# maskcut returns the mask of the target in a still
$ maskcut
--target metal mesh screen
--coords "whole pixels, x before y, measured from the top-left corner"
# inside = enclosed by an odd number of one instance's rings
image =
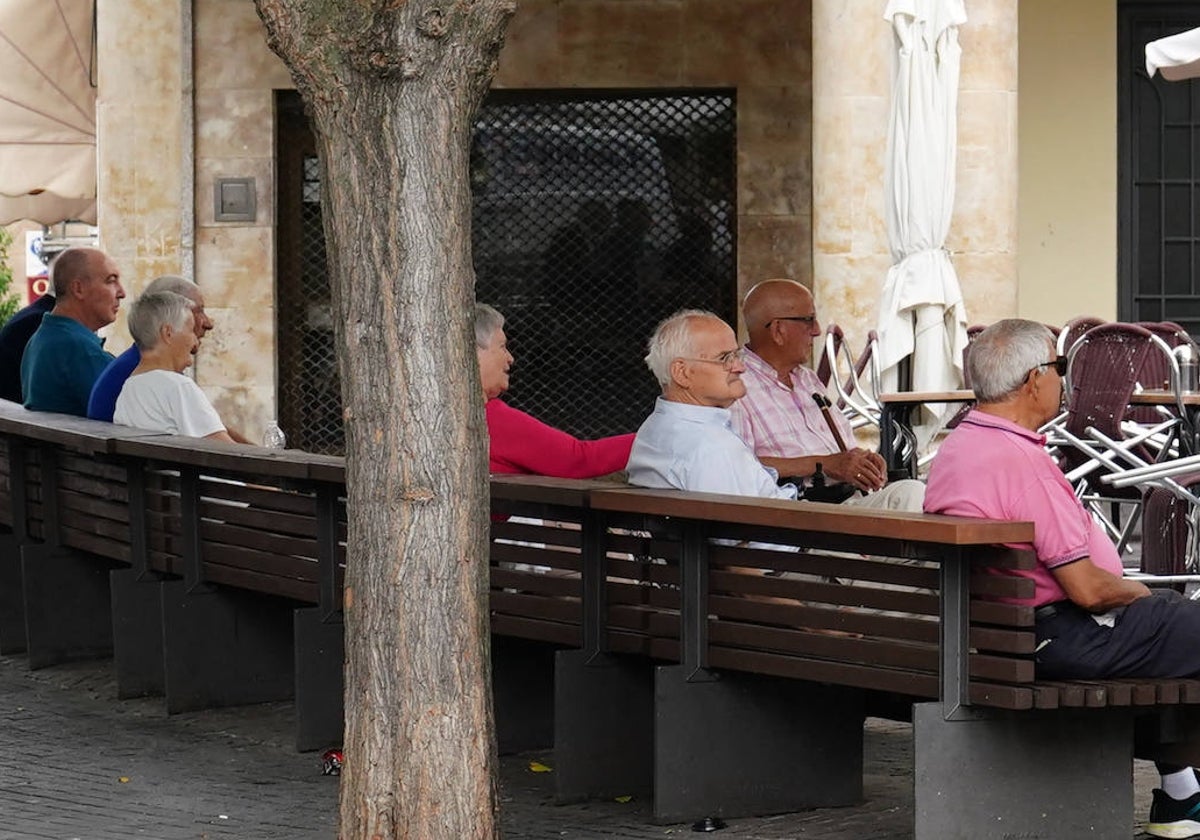
[[[509,347],[516,359],[507,400],[548,423],[585,438],[633,430],[648,415],[659,389],[642,361],[647,336],[659,320],[682,307],[708,308],[729,319],[734,310],[734,99],[730,92],[638,93],[494,92],[478,118],[472,151],[473,237],[477,299],[495,305],[505,316]]]
[[[508,401],[547,422],[585,438],[633,430],[649,412],[659,389],[642,361],[647,337],[658,320],[683,307],[706,308],[733,322],[735,303],[735,102],[728,90],[659,93],[494,91],[478,115],[472,148],[473,242],[477,297],[506,315],[506,330],[515,360]],[[280,94],[278,308],[280,421],[292,445],[314,452],[341,452],[344,444],[320,203],[320,173],[313,142],[295,93]]]

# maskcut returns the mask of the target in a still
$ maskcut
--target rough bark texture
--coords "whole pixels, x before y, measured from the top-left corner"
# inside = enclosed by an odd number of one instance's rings
[[[271,46],[287,64],[315,125],[322,164],[323,208],[345,416],[349,526],[346,586],[346,763],[341,780],[341,836],[347,838],[457,838],[497,836],[494,738],[488,658],[486,433],[474,351],[468,160],[471,118],[491,81],[513,0],[255,0]]]

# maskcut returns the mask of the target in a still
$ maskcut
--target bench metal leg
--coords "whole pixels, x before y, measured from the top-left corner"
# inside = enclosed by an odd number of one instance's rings
[[[189,591],[186,581],[171,581],[162,583],[162,599],[166,702],[168,714],[200,709],[290,699],[294,693],[293,602],[239,590],[219,587]]]
[[[653,666],[645,659],[603,655],[590,659],[583,651],[559,651],[556,656],[554,733],[556,798],[561,803],[626,795],[642,795],[650,792],[653,775]]]
[[[0,535],[0,654],[6,655],[26,652],[23,580],[21,572],[21,544],[17,536],[11,533]]]
[[[740,817],[856,803],[862,800],[863,724],[862,691],[795,680],[722,672],[717,680],[687,682],[684,665],[656,668],[654,818],[658,822],[690,821],[708,816]]]
[[[165,690],[165,675],[163,649],[162,586],[158,578],[141,579],[135,570],[123,569],[110,572],[113,624],[114,657],[116,669],[118,697],[122,699],[147,696],[162,695]]]
[[[30,668],[34,670],[68,661],[112,656],[113,644],[109,573],[117,565],[108,559],[71,549],[38,545],[26,545],[21,548],[21,573],[23,584],[26,638]]]
[[[1057,840],[1084,836],[1093,840],[1127,840],[1132,836],[1134,817],[1132,770],[1133,716],[1128,710],[1030,711],[971,720],[945,721],[941,703],[920,703],[914,709],[915,840]]]
[[[343,744],[344,727],[344,627],[340,612],[323,619],[324,610],[319,607],[294,609],[295,702],[296,716],[296,746],[299,751],[323,749]]]
[[[499,752],[505,754],[552,747],[554,742],[554,679],[555,657],[560,648],[543,642],[494,635],[491,640],[492,687],[495,721]]]

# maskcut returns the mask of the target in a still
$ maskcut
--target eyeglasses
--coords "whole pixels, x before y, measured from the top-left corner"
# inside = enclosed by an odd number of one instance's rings
[[[738,348],[733,350],[727,351],[714,358],[678,357],[680,360],[706,363],[719,365],[727,371],[731,370],[735,365],[743,360],[744,356],[744,352],[743,348]]]
[[[1061,356],[1057,356],[1056,358],[1036,366],[1028,370],[1023,378],[1027,378],[1030,373],[1049,367],[1053,367],[1057,374],[1061,377],[1065,377],[1067,372],[1068,362],[1067,357]]]
[[[801,322],[811,326],[817,322],[817,314],[806,316],[782,316],[771,319],[769,323],[775,321],[792,321]]]

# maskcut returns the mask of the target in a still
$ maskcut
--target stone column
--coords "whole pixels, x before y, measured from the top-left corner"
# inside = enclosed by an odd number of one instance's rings
[[[182,20],[180,3],[161,0],[97,0],[99,78],[97,103],[98,169],[98,220],[102,247],[114,257],[130,298],[156,275],[181,272],[181,205],[184,195],[182,84]],[[122,317],[111,331],[109,350],[118,351],[130,343]]]
[[[876,327],[879,296],[890,262],[884,209],[884,175],[893,35],[883,16],[886,0],[813,0],[813,291],[823,319],[841,324],[855,353],[862,347],[867,331]],[[959,31],[963,53],[959,100],[956,204],[947,242],[963,289],[969,317],[972,323],[987,322],[1015,313],[1017,300],[1016,247],[1017,146],[1016,142],[1017,0],[967,0],[968,21]]]

